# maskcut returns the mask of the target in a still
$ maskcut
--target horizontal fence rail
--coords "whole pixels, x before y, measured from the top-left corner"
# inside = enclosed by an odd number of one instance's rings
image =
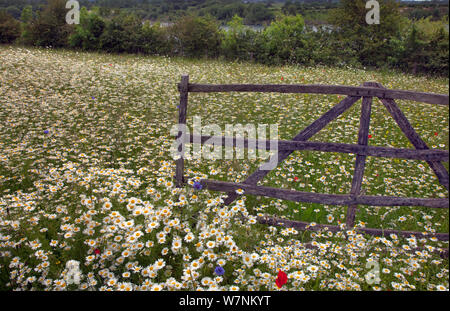
[[[188,88],[188,92],[200,92],[204,93],[217,92],[265,92],[288,93],[332,94],[337,94],[358,97],[377,97],[381,99],[393,99],[408,100],[440,105],[449,105],[449,96],[442,94],[436,94],[421,92],[398,90],[382,89],[375,87],[360,87],[333,85],[297,85],[275,84],[221,84],[217,85],[209,84],[189,84]]]
[[[204,188],[215,191],[227,191],[225,192],[235,191],[240,189],[244,191],[244,194],[249,194],[253,195],[270,197],[298,202],[315,203],[330,205],[340,205],[345,206],[353,204],[357,204],[373,206],[420,206],[434,208],[440,208],[449,209],[449,199],[445,198],[410,198],[400,197],[378,196],[368,196],[364,195],[356,196],[349,195],[328,194],[305,192],[261,186],[251,185],[243,183],[238,183],[210,180],[201,180],[200,182]]]
[[[352,144],[334,143],[307,141],[265,140],[247,139],[233,137],[189,135],[184,141],[186,143],[196,143],[210,145],[219,145],[225,147],[241,147],[247,149],[258,149],[271,150],[272,146],[277,146],[276,150],[289,151],[304,150],[324,152],[330,152],[356,154],[377,157],[399,158],[415,160],[423,160],[449,162],[449,151],[434,149],[422,150],[398,148],[371,146],[364,146]]]
[[[448,190],[449,186],[449,174],[442,162],[449,162],[449,151],[429,148],[415,131],[404,114],[395,103],[395,99],[408,100],[449,106],[449,95],[399,90],[390,90],[375,82],[367,82],[358,87],[348,86],[318,85],[252,84],[189,84],[189,77],[185,75],[178,87],[180,92],[179,119],[179,126],[186,124],[188,93],[211,92],[268,92],[291,93],[330,94],[348,95],[345,98],[290,140],[260,140],[248,138],[214,136],[184,135],[179,131],[177,138],[184,144],[218,145],[224,147],[270,150],[278,153],[277,164],[281,163],[295,151],[307,150],[311,151],[355,154],[356,158],[351,192],[343,195],[305,192],[261,186],[257,184],[271,171],[260,168],[241,183],[204,179],[200,181],[202,188],[214,191],[227,192],[224,204],[228,205],[241,195],[251,195],[269,197],[298,202],[315,203],[329,205],[347,206],[346,228],[353,228],[358,205],[391,207],[396,206],[420,206],[430,208],[449,209],[449,198],[425,198],[361,195],[361,189],[367,156],[426,161],[433,171],[442,185]],[[369,146],[368,137],[373,97],[379,98],[389,113],[415,149]],[[307,141],[313,136],[346,111],[362,98],[360,125],[357,144],[351,144]],[[311,223],[282,219],[271,216],[256,216],[259,223],[292,227],[303,230],[319,230],[342,231],[340,226]],[[358,232],[374,235],[398,234],[402,236],[434,237],[440,240],[448,240],[449,234],[372,228],[355,228]],[[181,188],[185,182],[184,171],[184,159],[182,155],[177,161],[176,172],[176,185]],[[181,151],[183,146],[177,150]]]
[[[343,231],[342,230],[341,226],[320,224],[299,221],[295,221],[273,217],[257,216],[257,221],[260,223],[270,225],[282,226],[295,228],[301,230],[309,230],[314,231],[325,230],[333,232]],[[364,233],[373,235],[378,236],[384,236],[392,234],[396,234],[401,236],[408,237],[412,235],[416,236],[418,238],[429,238],[434,237],[440,240],[448,241],[449,236],[445,233],[419,232],[413,231],[405,231],[389,229],[367,228],[356,228],[355,231],[359,233]]]

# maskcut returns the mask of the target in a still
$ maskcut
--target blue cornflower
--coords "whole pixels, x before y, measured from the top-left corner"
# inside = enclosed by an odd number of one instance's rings
[[[48,134],[50,132],[48,130],[44,130],[44,134]]]
[[[193,185],[194,189],[199,190],[203,189],[202,188],[202,186],[200,182],[196,181],[193,183]]]
[[[218,276],[222,276],[225,272],[224,268],[220,266],[217,266],[214,271]]]

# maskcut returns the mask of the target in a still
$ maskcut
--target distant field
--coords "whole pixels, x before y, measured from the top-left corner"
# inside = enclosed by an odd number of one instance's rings
[[[344,220],[346,208],[298,203],[248,196],[227,208],[220,207],[220,193],[194,190],[191,185],[179,190],[173,186],[174,163],[168,150],[174,141],[169,129],[177,123],[179,94],[176,86],[182,74],[189,74],[192,83],[274,83],[359,85],[367,81],[378,81],[387,88],[449,94],[448,79],[412,76],[398,73],[322,67],[276,67],[205,60],[192,60],[73,52],[0,46],[0,289],[27,289],[172,290],[189,289],[248,290],[278,290],[275,280],[280,269],[287,273],[288,281],[280,290],[442,290],[448,290],[448,261],[432,252],[434,248],[448,248],[448,242],[409,239],[387,236],[383,239],[359,235],[344,236],[327,232],[313,234],[240,222],[238,215],[273,214],[291,219],[338,225]],[[278,124],[280,139],[290,139],[343,98],[336,95],[236,94],[189,94],[188,125],[192,125],[192,116],[201,116],[203,125],[212,124]],[[355,156],[335,153],[294,152],[282,165],[270,173],[261,184],[275,187],[334,194],[350,192]],[[427,197],[448,197],[448,191],[439,184],[432,170],[422,161],[368,158],[362,190],[368,195]],[[414,207],[360,207],[356,222],[361,226],[435,232],[449,232],[448,210]],[[431,148],[449,149],[448,107],[405,101],[397,101],[416,130]],[[187,159],[186,168],[191,184],[195,178],[211,178],[230,181],[243,181],[263,161],[259,160],[214,161]],[[413,148],[378,100],[373,101],[369,145]],[[317,141],[357,143],[361,101],[311,139]],[[67,260],[80,261],[81,284],[69,284],[64,270]],[[379,263],[381,282],[377,285],[368,283],[365,277],[370,270],[365,264],[371,261]],[[303,247],[305,241],[314,241],[323,248],[310,250]],[[409,253],[405,251],[416,246],[425,246],[425,251]],[[216,266],[224,267],[225,274],[219,277],[215,271]]]

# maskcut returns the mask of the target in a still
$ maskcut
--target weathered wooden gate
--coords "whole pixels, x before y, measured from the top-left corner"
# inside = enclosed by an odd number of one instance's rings
[[[449,162],[449,152],[445,150],[430,149],[413,128],[406,117],[396,104],[395,99],[409,100],[440,105],[449,105],[449,95],[397,90],[390,90],[375,82],[368,82],[359,87],[324,85],[281,85],[227,84],[223,85],[203,84],[190,84],[188,75],[184,75],[178,87],[180,94],[179,117],[179,126],[186,125],[188,93],[207,92],[269,92],[292,93],[331,94],[348,95],[344,99],[303,130],[290,141],[278,140],[278,165],[296,150],[306,150],[357,154],[350,194],[342,195],[304,192],[260,186],[256,184],[271,171],[259,168],[242,183],[238,183],[209,180],[200,180],[204,189],[227,192],[228,196],[224,201],[225,206],[231,203],[240,196],[235,190],[242,189],[245,194],[269,197],[292,201],[347,206],[346,228],[353,228],[358,205],[381,206],[420,206],[432,208],[449,208],[449,198],[413,198],[385,196],[369,196],[360,194],[366,160],[367,156],[425,160],[435,173],[440,183],[448,190],[449,186],[449,175],[442,162]],[[385,147],[368,146],[368,138],[372,101],[373,97],[378,97],[415,149],[405,149]],[[362,97],[362,105],[358,138],[358,144],[329,143],[307,141],[348,109]],[[261,223],[312,230],[318,230],[326,227],[331,231],[338,231],[342,228],[338,226],[287,220],[274,217],[258,217],[257,220]],[[449,233],[436,233],[390,230],[373,228],[357,228],[359,232],[375,235],[395,233],[403,236],[432,237],[442,240],[448,240]],[[270,141],[258,141],[233,138],[233,146],[239,141],[247,148],[270,149]],[[176,162],[176,185],[181,188],[184,183],[184,160],[181,156]],[[185,143],[199,142],[203,144],[211,143],[213,137],[190,135],[181,140]],[[224,147],[228,141],[226,137],[217,137]],[[182,138],[181,130],[176,139]],[[177,149],[181,152],[183,144]]]

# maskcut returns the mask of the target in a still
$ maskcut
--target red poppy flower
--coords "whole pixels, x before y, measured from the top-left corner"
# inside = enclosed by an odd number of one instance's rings
[[[97,256],[98,255],[102,252],[97,248],[94,250],[94,252]]]
[[[435,132],[434,135],[437,136],[438,134],[438,132]]]
[[[368,138],[372,138],[372,134],[371,136],[369,133]]]
[[[282,82],[284,79],[282,76],[281,78]]]
[[[298,181],[300,179],[298,177],[294,177],[294,181]]]
[[[278,288],[281,288],[287,281],[287,277],[286,273],[281,270],[279,270],[276,281],[275,282]]]

